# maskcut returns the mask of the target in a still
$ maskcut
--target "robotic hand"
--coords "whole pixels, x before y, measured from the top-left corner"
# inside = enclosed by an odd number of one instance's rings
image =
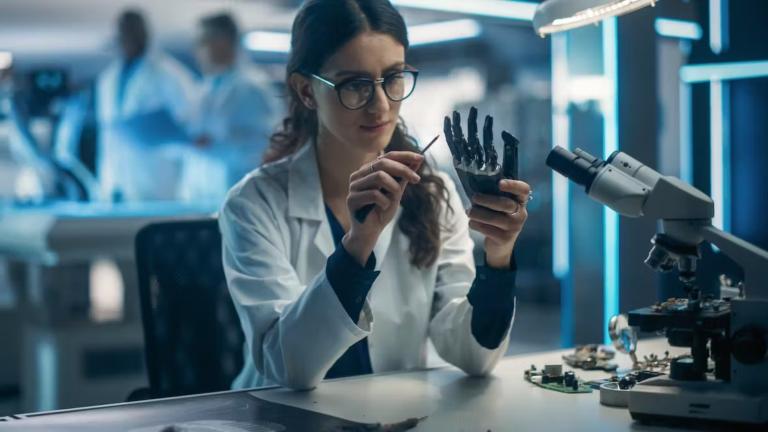
[[[478,112],[476,108],[472,107],[469,114],[468,123],[468,141],[464,136],[461,124],[461,115],[457,112],[453,111],[453,122],[447,115],[444,120],[444,132],[446,140],[453,156],[453,164],[465,192],[469,198],[478,193],[506,196],[512,198],[517,198],[508,193],[500,191],[498,186],[501,179],[518,179],[518,147],[519,141],[513,136],[505,131],[501,132],[504,143],[503,158],[502,165],[498,164],[498,156],[493,144],[493,117],[486,115],[483,130],[483,142],[481,146],[478,136],[477,119]]]

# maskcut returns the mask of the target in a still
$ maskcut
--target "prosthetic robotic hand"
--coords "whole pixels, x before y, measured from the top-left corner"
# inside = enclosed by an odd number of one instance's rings
[[[444,120],[444,134],[453,157],[453,164],[467,197],[470,198],[477,193],[506,196],[517,200],[518,198],[509,193],[500,191],[498,186],[501,179],[518,179],[518,147],[519,141],[513,136],[505,131],[501,135],[504,143],[502,164],[498,164],[498,155],[493,145],[493,117],[486,115],[483,130],[483,141],[482,146],[478,137],[477,118],[478,112],[476,108],[472,107],[469,114],[468,123],[468,138],[465,139],[461,125],[461,115],[457,112],[453,111],[453,120],[446,116]]]

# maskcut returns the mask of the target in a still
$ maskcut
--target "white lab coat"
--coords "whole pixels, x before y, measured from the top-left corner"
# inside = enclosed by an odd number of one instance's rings
[[[177,191],[182,161],[179,152],[168,147],[147,146],[126,136],[120,122],[129,121],[134,116],[167,110],[180,126],[187,121],[195,94],[194,77],[181,64],[169,56],[158,52],[152,52],[145,55],[125,87],[122,106],[118,107],[116,99],[122,60],[115,61],[102,72],[97,82],[97,114],[99,122],[99,140],[97,170],[103,198],[109,199],[115,189],[120,190],[126,200],[165,200],[174,199]]]
[[[290,157],[258,169],[242,180],[230,191],[219,218],[223,241],[223,260],[226,279],[246,337],[244,368],[233,384],[233,389],[278,384],[298,389],[312,389],[322,380],[326,372],[348,347],[367,336],[372,369],[378,372],[426,367],[426,344],[429,337],[442,358],[471,375],[488,374],[507,350],[509,329],[498,349],[490,350],[479,345],[471,333],[472,307],[465,297],[475,276],[473,245],[468,233],[468,222],[455,187],[447,175],[442,175],[450,192],[451,213],[442,210],[443,231],[441,252],[435,264],[422,270],[410,264],[409,239],[395,226],[401,210],[381,234],[375,247],[376,266],[381,272],[373,285],[357,322],[350,319],[329,283],[324,270],[327,259],[334,250],[332,235],[326,216],[313,144],[308,144]]]
[[[190,131],[193,136],[207,136],[211,141],[208,147],[190,153],[186,163],[181,195],[186,200],[215,199],[221,200],[229,189],[246,174],[260,165],[261,157],[268,143],[270,135],[278,123],[280,110],[276,92],[271,89],[267,77],[256,69],[241,63],[223,75],[204,78],[190,122]]]

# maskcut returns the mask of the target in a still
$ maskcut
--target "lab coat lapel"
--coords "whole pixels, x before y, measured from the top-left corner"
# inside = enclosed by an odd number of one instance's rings
[[[119,116],[119,111],[116,105],[116,93],[118,82],[119,71],[121,63],[120,61],[113,61],[103,74],[102,80],[99,84],[98,95],[99,104],[98,108],[101,121],[112,122]]]
[[[233,75],[238,72],[234,70],[225,73],[225,76],[220,77],[221,81],[216,87],[214,80],[212,79],[207,83],[208,89],[209,102],[211,107],[211,111],[216,112],[220,112],[225,111],[225,107],[228,106],[227,101],[229,101],[231,94],[234,89],[235,76]]]
[[[377,271],[381,269],[381,265],[389,248],[396,225],[402,212],[402,208],[400,206],[396,212],[395,216],[393,218],[380,234],[373,251],[376,258],[376,269]]]
[[[140,59],[135,71],[126,84],[122,104],[117,107],[119,117],[124,118],[128,118],[142,112],[143,104],[147,102],[140,99],[147,92],[142,90],[151,83],[152,77],[151,71],[152,67],[151,63],[150,54],[146,54],[144,58]],[[119,84],[119,74],[116,82]]]
[[[289,216],[305,220],[314,226],[313,243],[318,250],[327,258],[335,249],[329,224],[325,215],[325,210],[315,153],[315,143],[311,141],[304,144],[299,151],[295,153],[291,161],[289,171],[289,201],[288,206]]]

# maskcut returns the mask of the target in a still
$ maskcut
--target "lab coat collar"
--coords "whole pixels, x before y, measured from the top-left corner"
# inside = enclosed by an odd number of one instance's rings
[[[134,67],[138,68],[142,65],[145,64],[147,59],[150,54],[147,50],[143,53],[135,58],[131,60],[121,57],[118,62],[121,69],[126,66],[130,64]]]
[[[289,164],[288,195],[288,213],[290,217],[316,221],[320,222],[315,235],[314,244],[327,258],[335,248],[329,223],[326,216],[316,156],[315,142],[311,140],[301,147],[293,156]],[[403,210],[399,207],[395,216],[380,234],[374,249],[374,253],[377,259],[376,268],[378,270],[389,248],[395,227]]]

